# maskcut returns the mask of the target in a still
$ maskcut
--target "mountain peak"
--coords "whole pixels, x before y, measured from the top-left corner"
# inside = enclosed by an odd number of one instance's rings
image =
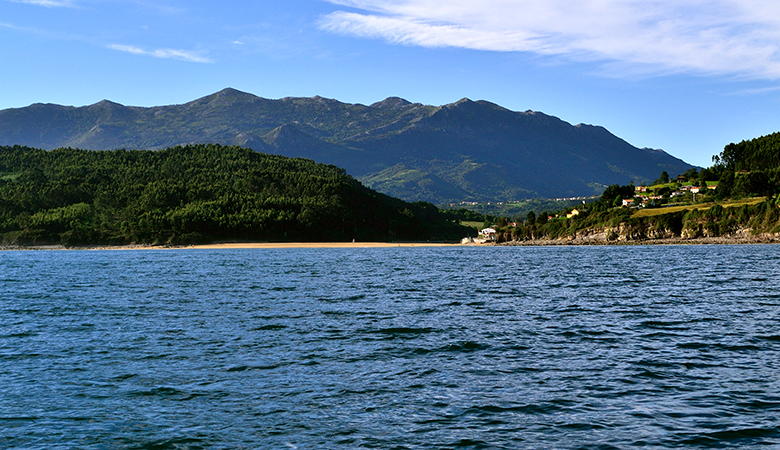
[[[250,96],[254,97],[254,95],[249,93],[245,92],[229,87],[221,90],[212,95],[224,97],[239,97]]]
[[[371,104],[370,107],[375,108],[396,108],[411,105],[412,103],[402,98],[398,97],[388,97],[381,101]]]
[[[498,112],[503,113],[511,113],[511,111],[493,103],[483,100],[474,101],[465,97],[453,103],[443,105],[437,109],[438,111],[444,113],[456,113],[479,114],[493,114]]]
[[[467,97],[464,97],[453,103],[450,104],[454,106],[474,103],[476,103]]]
[[[222,103],[227,104],[244,101],[253,101],[260,98],[252,94],[228,87],[212,94],[198,99],[190,103]]]
[[[311,100],[313,100],[317,102],[317,103],[326,104],[341,104],[341,102],[335,99],[321,96],[317,95],[311,98]]]
[[[124,107],[124,105],[105,99],[102,100],[91,105],[88,106],[91,108],[105,108]]]

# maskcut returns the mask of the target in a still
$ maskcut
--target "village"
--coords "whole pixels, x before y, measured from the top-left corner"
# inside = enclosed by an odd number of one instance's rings
[[[646,208],[679,207],[692,205],[709,200],[718,186],[719,181],[694,180],[684,175],[680,175],[675,180],[657,180],[655,184],[633,186],[633,194],[625,193],[614,200],[612,206],[616,208],[625,208],[637,210]],[[492,243],[496,241],[499,225],[495,224],[480,229],[476,238],[464,238],[463,243]],[[563,220],[571,220],[582,214],[588,208],[588,203],[582,199],[582,206],[565,210],[555,214],[546,214],[546,221]],[[511,227],[517,227],[519,222],[508,221],[504,226]]]
[[[622,199],[622,206],[627,207],[654,207],[670,204],[672,199],[675,199],[675,203],[686,204],[695,203],[700,200],[711,191],[715,191],[718,185],[718,181],[701,181],[696,184],[692,184],[687,178],[680,176],[676,182],[665,183],[648,186],[640,185],[635,187],[635,194],[633,198],[628,198]]]

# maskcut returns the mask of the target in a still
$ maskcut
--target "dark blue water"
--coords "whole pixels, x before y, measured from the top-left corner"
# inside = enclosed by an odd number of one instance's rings
[[[660,247],[502,248],[445,248],[31,252],[0,252],[0,447],[159,448],[487,447],[506,448],[583,448],[780,446],[780,246],[676,246]]]

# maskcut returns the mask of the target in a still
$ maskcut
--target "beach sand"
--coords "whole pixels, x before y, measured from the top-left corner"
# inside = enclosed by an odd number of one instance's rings
[[[402,247],[444,247],[460,245],[461,244],[435,243],[396,243],[374,242],[326,242],[312,243],[305,242],[301,243],[232,243],[210,244],[175,247],[172,248],[201,249],[263,249],[298,248],[379,248]]]
[[[233,249],[272,249],[315,248],[387,248],[410,247],[447,247],[458,246],[462,244],[448,243],[399,243],[377,242],[278,242],[276,243],[223,243],[192,245],[169,246],[151,245],[131,245],[66,247],[59,245],[49,245],[0,248],[0,250],[16,251],[21,250],[170,250],[183,249],[206,250]]]

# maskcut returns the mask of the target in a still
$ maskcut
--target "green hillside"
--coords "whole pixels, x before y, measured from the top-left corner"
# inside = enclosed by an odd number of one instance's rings
[[[21,147],[0,147],[0,244],[62,243],[68,245],[110,243],[191,243],[221,240],[328,241],[457,240],[469,231],[446,219],[431,204],[403,202],[366,188],[339,168],[306,160],[264,154],[241,148],[212,145],[193,145],[157,151],[96,151],[65,149],[50,151]]]
[[[498,241],[520,241],[538,239],[574,239],[598,241],[663,239],[708,237],[764,235],[766,240],[780,238],[780,133],[726,145],[722,153],[713,158],[715,165],[699,171],[692,169],[671,182],[665,172],[654,186],[612,185],[606,189],[599,200],[577,207],[577,213],[573,215],[571,207],[552,215],[544,214],[532,214],[525,220],[513,227],[499,227]]]
[[[739,143],[732,143],[726,146],[721,154],[713,158],[717,166],[721,166],[729,170],[738,171],[769,170],[773,170],[780,169],[780,132],[750,140],[746,140]]]

